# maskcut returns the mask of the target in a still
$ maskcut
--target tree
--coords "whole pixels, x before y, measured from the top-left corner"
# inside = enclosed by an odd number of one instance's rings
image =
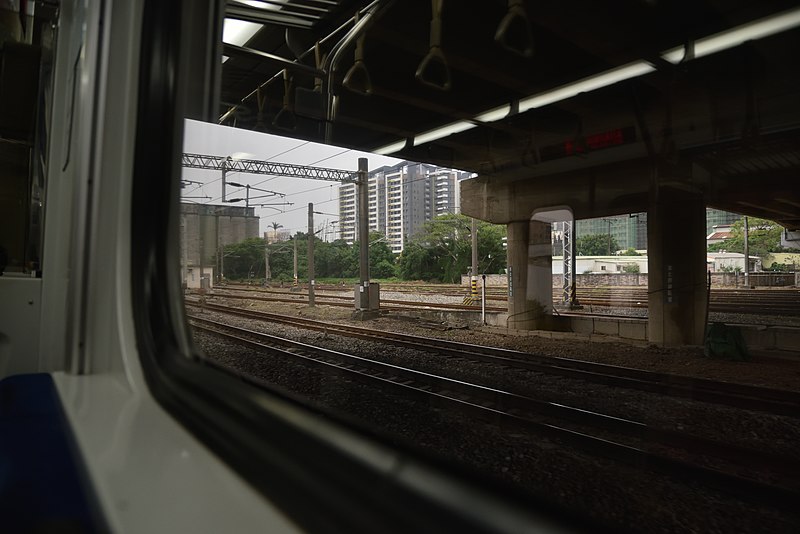
[[[458,281],[471,264],[471,221],[469,217],[449,214],[441,216],[427,222],[421,231],[412,237],[406,245],[398,261],[398,274],[402,279],[453,283]],[[505,227],[480,221],[477,224],[479,272],[499,272],[506,266],[506,254],[502,244],[502,238],[505,234]]]
[[[349,245],[343,240],[337,240],[331,243],[319,241],[315,242],[315,271],[320,278],[349,278],[354,276],[354,271],[358,270],[358,265],[353,263],[352,252],[353,247]]]
[[[227,279],[245,279],[251,276],[255,277],[260,274],[262,277],[265,269],[264,258],[264,239],[260,238],[250,238],[239,243],[228,245],[223,248],[224,258],[224,274]]]
[[[641,256],[642,254],[636,251],[637,250],[632,247],[630,247],[620,254],[626,256]]]
[[[480,222],[478,226],[478,272],[483,273],[502,274],[507,265],[506,250],[503,246],[503,239],[506,235],[506,230],[505,226],[488,223],[484,222]]]
[[[771,221],[753,217],[748,217],[748,233],[749,255],[754,256],[763,256],[771,252],[779,252],[783,250],[780,244],[781,234],[783,230],[781,226]],[[708,251],[713,252],[725,251],[729,252],[744,253],[744,217],[733,223],[731,229],[731,237],[720,242],[708,246]]]
[[[383,278],[390,278],[396,276],[396,258],[384,236],[378,232],[370,232],[369,237],[369,253],[370,277]],[[351,248],[351,276],[359,276],[360,260],[360,244],[357,240]]]
[[[283,227],[283,225],[277,222],[274,222],[274,221],[270,223],[270,225],[273,229],[273,231],[277,233],[277,231],[278,229]]]
[[[576,251],[578,256],[600,256],[614,254],[619,248],[618,243],[614,237],[607,234],[589,234],[576,239]]]
[[[371,276],[375,278],[392,278],[396,276],[396,267],[393,262],[383,260],[376,265],[370,267]]]

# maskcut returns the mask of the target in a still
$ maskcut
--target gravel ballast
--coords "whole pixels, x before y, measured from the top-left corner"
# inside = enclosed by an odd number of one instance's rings
[[[617,527],[650,532],[797,532],[800,521],[795,515],[741,501],[715,491],[686,484],[663,475],[638,470],[587,454],[540,436],[509,434],[507,429],[473,421],[445,411],[418,405],[406,399],[377,395],[372,388],[312,372],[300,364],[257,357],[249,350],[198,332],[196,339],[208,357],[222,364],[300,394],[315,402],[354,415],[368,424],[417,447],[454,459],[500,480],[511,483],[537,496],[587,513],[599,521]],[[441,373],[546,400],[571,405],[717,439],[729,439],[734,432],[742,445],[799,457],[795,446],[800,440],[800,424],[798,420],[619,389],[531,372],[444,358],[355,339],[227,316],[223,321],[328,348],[435,373]],[[710,378],[734,375],[759,367],[757,383],[769,383],[771,374],[782,374],[787,388],[800,382],[784,365],[765,363],[738,364],[705,359],[697,349],[669,350],[618,344],[493,335],[468,330],[436,331],[385,318],[355,325],[546,354],[617,364]],[[228,304],[279,313],[349,323],[350,309],[245,301]],[[222,321],[222,316],[208,312],[203,315]]]

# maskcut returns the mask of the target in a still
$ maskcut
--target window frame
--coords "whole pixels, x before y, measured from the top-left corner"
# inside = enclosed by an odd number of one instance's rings
[[[218,0],[182,1],[145,0],[143,11],[130,233],[133,310],[137,346],[148,389],[161,406],[241,476],[279,506],[303,529],[314,531],[513,531],[530,525],[561,531],[586,530],[590,525],[576,522],[572,513],[556,509],[478,476],[456,465],[444,466],[418,452],[383,444],[377,433],[345,420],[336,420],[247,376],[234,376],[203,359],[192,343],[183,303],[180,279],[179,250],[179,183],[184,117],[212,116],[221,65],[218,59],[224,2]],[[355,450],[370,451],[369,455],[350,453]],[[218,38],[207,39],[209,30]],[[198,82],[206,89],[196,91]]]

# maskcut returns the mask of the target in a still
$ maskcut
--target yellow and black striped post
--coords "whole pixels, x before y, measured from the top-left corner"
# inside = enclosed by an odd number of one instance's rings
[[[478,294],[477,280],[478,282],[477,276],[471,276],[470,285],[470,295],[466,296],[463,301],[463,305],[472,305],[480,303],[481,299]]]

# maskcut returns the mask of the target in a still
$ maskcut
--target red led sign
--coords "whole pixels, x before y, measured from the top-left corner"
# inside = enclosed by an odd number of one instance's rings
[[[540,151],[542,161],[546,161],[577,154],[581,154],[622,145],[636,141],[636,135],[635,128],[631,126],[589,135],[566,141],[561,144],[542,147]]]

